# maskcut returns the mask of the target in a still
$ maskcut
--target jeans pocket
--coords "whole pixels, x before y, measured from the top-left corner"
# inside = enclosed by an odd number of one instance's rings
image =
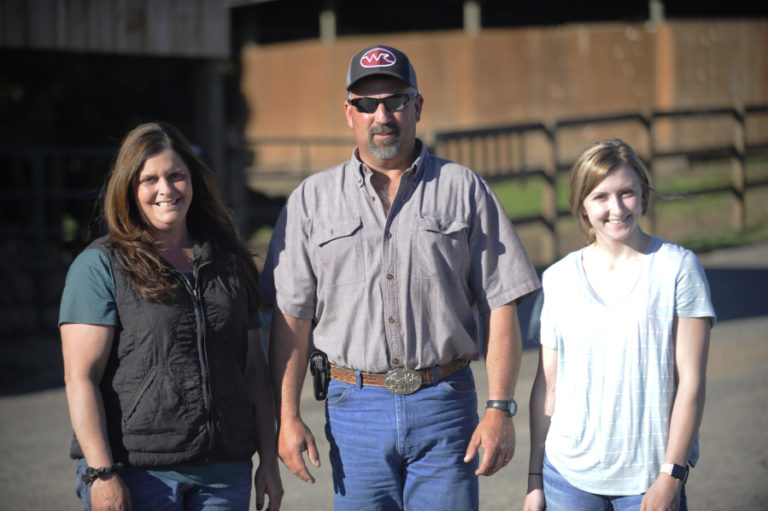
[[[440,382],[439,384],[440,388],[446,392],[456,395],[467,395],[476,393],[476,390],[474,386],[469,387],[461,382],[451,382],[447,381],[445,382]]]
[[[442,380],[438,383],[438,388],[442,391],[457,396],[471,395],[476,393],[476,388],[473,376],[468,366],[457,373]]]
[[[353,391],[354,387],[353,385],[331,381],[329,385],[326,401],[328,406],[337,406],[344,403],[349,392]]]

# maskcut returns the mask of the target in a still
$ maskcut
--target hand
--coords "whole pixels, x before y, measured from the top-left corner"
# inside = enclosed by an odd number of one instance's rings
[[[103,477],[95,479],[91,484],[91,506],[93,511],[131,511],[132,509],[130,492],[120,476],[116,474],[110,474]]]
[[[465,463],[473,460],[481,446],[484,450],[483,459],[475,474],[488,476],[492,475],[508,464],[515,452],[515,434],[513,422],[503,411],[495,409],[488,409],[485,415],[476,428],[469,443],[464,460]]]
[[[678,479],[674,478],[667,474],[661,473],[643,497],[639,511],[678,511],[680,507],[681,488],[683,483]]]
[[[268,497],[268,511],[279,511],[284,492],[280,476],[279,469],[276,457],[273,455],[270,460],[260,458],[260,462],[254,477],[254,484],[256,504],[256,509],[260,510],[264,507],[265,497]]]
[[[544,494],[542,489],[535,489],[528,492],[525,498],[524,504],[523,511],[543,511],[545,508],[545,499]]]
[[[295,475],[304,481],[312,484],[316,481],[308,470],[303,457],[303,452],[306,450],[310,461],[314,467],[320,467],[320,461],[314,437],[309,429],[299,418],[294,419],[283,420],[280,426],[278,438],[278,450],[280,457],[288,469]]]

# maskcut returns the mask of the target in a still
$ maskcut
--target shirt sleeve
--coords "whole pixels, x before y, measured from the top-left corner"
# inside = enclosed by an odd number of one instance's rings
[[[116,303],[116,288],[111,266],[106,254],[96,248],[85,249],[73,262],[68,271],[60,304],[59,319],[59,326],[63,323],[74,323],[118,326],[118,317]]]
[[[539,278],[517,234],[511,221],[495,195],[485,181],[479,180],[475,197],[474,216],[470,234],[471,266],[471,286],[477,301],[479,313],[485,313],[513,301],[519,303],[530,294],[540,288]]]
[[[559,341],[556,325],[556,320],[557,316],[554,312],[553,301],[554,293],[552,288],[553,282],[549,273],[546,270],[543,274],[542,279],[544,286],[540,294],[540,298],[542,302],[539,329],[539,336],[538,341],[543,346],[552,349],[558,349]]]
[[[292,193],[276,224],[270,243],[262,275],[261,291],[266,304],[289,316],[299,318],[313,318],[316,299],[316,276],[310,260],[309,235],[302,204],[301,187]]]
[[[686,251],[682,259],[680,269],[678,273],[675,292],[675,312],[678,317],[709,317],[713,325],[716,321],[716,315],[711,300],[710,291],[705,273],[697,257],[690,251]]]

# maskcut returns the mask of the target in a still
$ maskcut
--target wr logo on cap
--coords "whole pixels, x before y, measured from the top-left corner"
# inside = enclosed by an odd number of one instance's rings
[[[374,48],[365,53],[360,60],[360,65],[365,68],[386,67],[394,65],[396,61],[396,56],[387,50],[382,48]]]

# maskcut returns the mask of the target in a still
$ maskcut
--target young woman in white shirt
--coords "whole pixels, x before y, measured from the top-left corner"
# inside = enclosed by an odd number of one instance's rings
[[[563,258],[545,271],[543,278],[544,304],[542,308],[540,361],[531,396],[531,450],[525,511],[591,510],[638,511],[687,509],[684,486],[689,470],[698,459],[698,435],[705,399],[705,378],[710,329],[715,320],[706,277],[694,253],[644,232],[638,223],[648,206],[651,190],[647,169],[633,149],[619,138],[597,142],[583,152],[571,171],[570,204],[587,239],[587,245]]]

